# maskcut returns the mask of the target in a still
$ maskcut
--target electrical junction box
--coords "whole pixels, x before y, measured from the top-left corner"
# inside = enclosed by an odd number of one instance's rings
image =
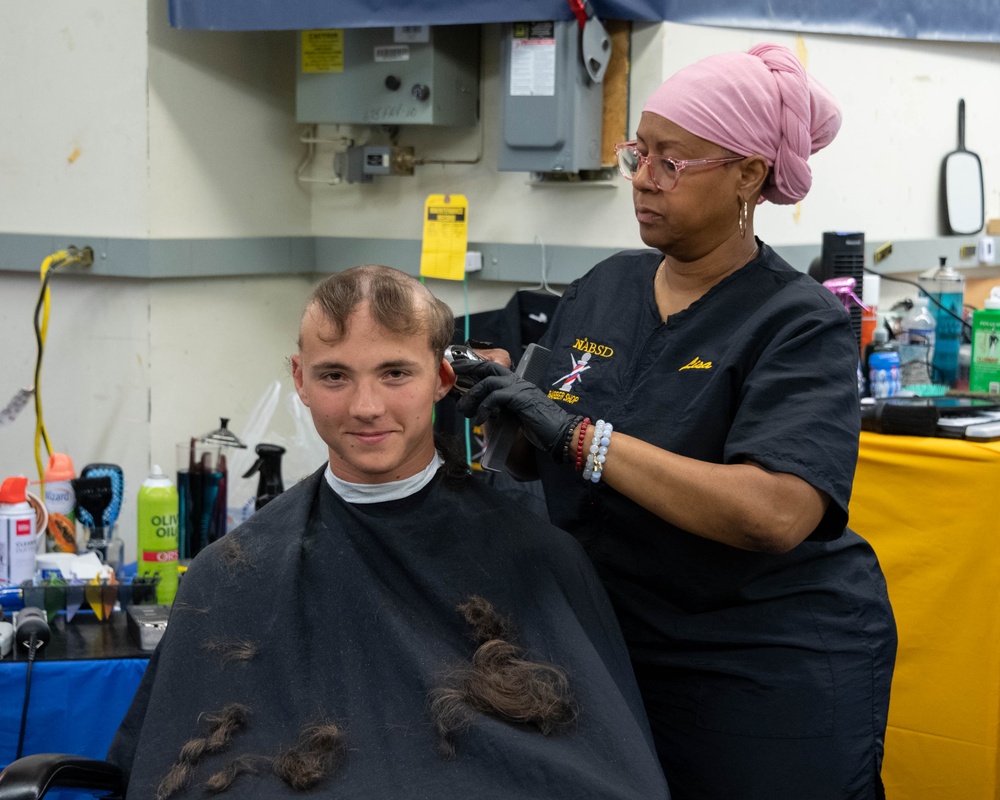
[[[311,30],[300,32],[297,54],[296,116],[299,122],[377,125],[404,125],[470,126],[478,120],[479,45],[480,39],[479,27],[474,25],[456,26],[403,26],[392,28]]]
[[[363,145],[349,147],[335,154],[334,159],[334,168],[337,175],[349,183],[371,183],[374,176],[395,175],[413,175],[414,157],[413,148],[394,146]]]
[[[574,173],[601,168],[601,143],[603,84],[593,82],[587,72],[581,52],[581,32],[576,20],[505,24],[501,29],[501,80],[499,170],[550,173]]]

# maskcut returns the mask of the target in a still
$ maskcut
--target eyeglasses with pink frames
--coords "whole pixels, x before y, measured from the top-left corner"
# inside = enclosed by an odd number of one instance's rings
[[[687,159],[676,159],[665,156],[644,156],[637,149],[638,141],[632,141],[615,144],[614,148],[616,155],[619,169],[623,177],[631,181],[644,163],[647,167],[651,181],[659,190],[670,191],[676,187],[681,171],[687,168],[697,166],[716,166],[742,160],[746,156],[733,156],[717,158]]]

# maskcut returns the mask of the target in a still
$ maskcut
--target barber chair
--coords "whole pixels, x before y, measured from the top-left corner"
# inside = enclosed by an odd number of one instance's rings
[[[57,753],[42,753],[23,757],[14,761],[0,773],[0,800],[33,800],[44,797],[50,789],[80,789],[82,794],[100,798],[119,799],[124,797],[126,783],[124,775],[120,769],[109,762]],[[60,797],[68,797],[64,792]]]

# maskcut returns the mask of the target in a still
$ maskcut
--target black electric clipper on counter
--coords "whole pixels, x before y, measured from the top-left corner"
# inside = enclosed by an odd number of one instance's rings
[[[520,424],[516,415],[504,409],[495,424],[491,426],[486,449],[480,462],[482,469],[498,473],[504,469],[508,455],[520,428]],[[518,376],[539,386],[547,367],[551,351],[537,344],[533,343],[528,345],[514,372]],[[445,358],[451,363],[462,360],[485,361],[468,345],[452,345],[445,349]],[[473,384],[463,384],[461,378],[452,390],[463,395]]]

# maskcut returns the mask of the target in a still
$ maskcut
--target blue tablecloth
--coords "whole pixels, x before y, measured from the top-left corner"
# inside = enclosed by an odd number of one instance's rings
[[[61,752],[102,759],[130,703],[148,662],[148,658],[119,658],[97,660],[35,661],[32,673],[31,693],[27,719],[23,755],[45,752]],[[27,662],[0,662],[0,766],[5,766],[13,760],[16,753],[24,698]]]

